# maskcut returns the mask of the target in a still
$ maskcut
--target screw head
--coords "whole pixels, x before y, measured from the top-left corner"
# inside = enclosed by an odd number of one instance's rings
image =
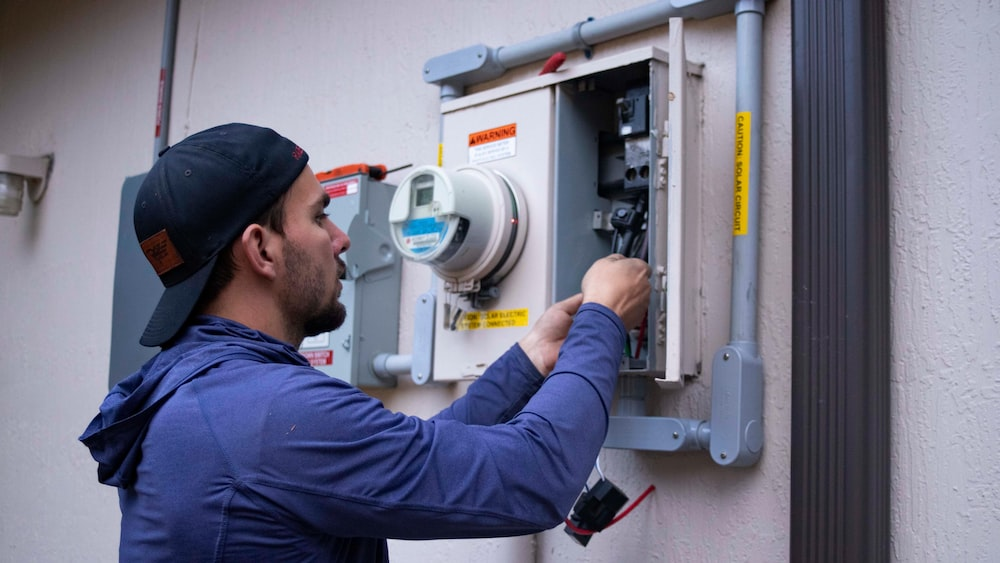
[[[730,354],[728,353],[724,353],[722,357],[724,361],[728,361],[730,358]]]
[[[679,433],[675,431],[675,432],[672,433],[672,437],[675,439],[678,439],[679,437]]]

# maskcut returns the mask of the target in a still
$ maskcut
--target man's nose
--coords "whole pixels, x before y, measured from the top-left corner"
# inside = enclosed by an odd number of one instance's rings
[[[334,223],[330,220],[328,230],[330,233],[331,241],[334,247],[335,251],[338,255],[348,250],[351,244],[350,239],[347,234],[343,231]]]

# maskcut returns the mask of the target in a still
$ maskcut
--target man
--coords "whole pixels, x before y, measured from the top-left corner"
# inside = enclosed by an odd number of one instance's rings
[[[555,526],[565,517],[587,478],[607,431],[607,416],[627,328],[639,323],[649,299],[648,265],[615,255],[595,262],[582,281],[582,293],[553,306],[460,399],[429,421],[394,413],[355,388],[312,369],[295,348],[303,337],[336,328],[346,315],[338,299],[344,266],[339,257],[351,241],[323,212],[329,200],[308,165],[305,151],[270,129],[232,123],[195,134],[167,150],[153,166],[137,194],[134,218],[138,240],[166,288],[140,342],[162,351],[111,391],[81,439],[97,459],[99,481],[118,487],[122,513],[120,553],[121,560],[388,561],[386,538],[430,539],[530,534]]]

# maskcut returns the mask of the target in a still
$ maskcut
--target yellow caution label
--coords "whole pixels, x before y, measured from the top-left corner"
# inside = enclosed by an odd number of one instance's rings
[[[443,167],[443,143],[439,143],[438,145],[437,160],[437,166],[439,167]]]
[[[456,325],[456,330],[472,330],[515,327],[524,327],[529,325],[529,316],[527,307],[520,309],[499,310],[491,311],[476,311],[465,313]]]
[[[749,186],[751,139],[750,133],[751,127],[751,112],[738,112],[736,116],[735,137],[735,161],[733,215],[733,236],[747,235],[748,210],[750,205],[749,196]]]

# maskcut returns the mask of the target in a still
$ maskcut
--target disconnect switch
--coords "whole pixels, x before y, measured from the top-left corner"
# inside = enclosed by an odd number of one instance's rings
[[[301,344],[300,351],[316,369],[359,387],[390,387],[396,384],[395,377],[378,376],[371,365],[377,354],[394,354],[399,346],[397,330],[385,330],[399,325],[399,307],[402,261],[390,238],[387,216],[394,186],[375,181],[367,170],[358,170],[345,176],[342,168],[318,174],[317,178],[331,199],[326,211],[334,223],[346,231],[351,240],[351,247],[344,255],[347,271],[342,282],[341,300],[347,311],[345,322],[337,330],[307,338]]]

